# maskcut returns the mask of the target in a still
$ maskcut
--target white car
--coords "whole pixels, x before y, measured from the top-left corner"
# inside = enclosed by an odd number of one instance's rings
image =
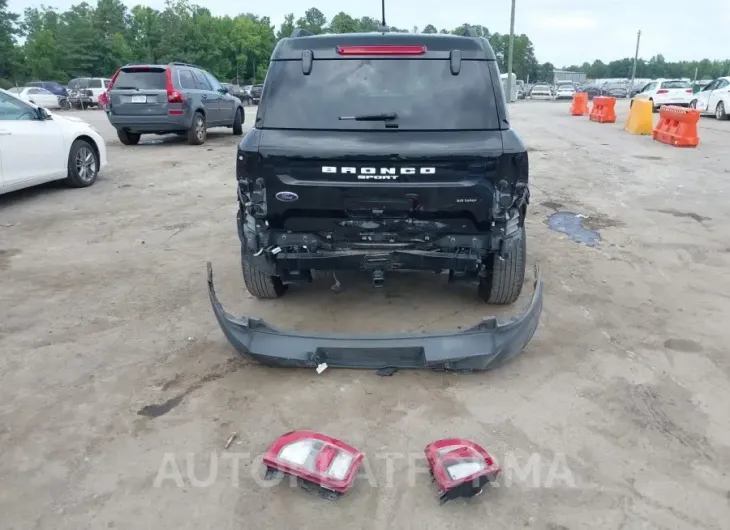
[[[693,99],[689,106],[697,109],[703,114],[712,114],[719,120],[727,120],[730,116],[730,77],[723,77],[715,80],[706,86],[699,92],[693,95]]]
[[[68,86],[69,90],[85,90],[91,99],[91,103],[98,106],[100,104],[99,97],[106,93],[110,80],[107,78],[77,78],[70,80]]]
[[[8,90],[11,93],[17,96],[25,101],[33,103],[41,107],[49,109],[56,109],[60,108],[58,96],[43,88],[39,87],[15,87]]]
[[[657,111],[661,105],[689,106],[694,97],[690,82],[682,80],[668,80],[660,79],[649,83],[633,98],[638,99],[648,99],[652,102],[654,111]]]
[[[553,97],[551,89],[548,85],[540,85],[538,84],[533,87],[530,93],[530,98],[534,100],[551,100]]]
[[[571,99],[572,101],[574,95],[576,91],[573,85],[558,85],[555,96],[555,100],[564,99]]]
[[[4,90],[0,90],[0,194],[54,180],[64,180],[70,187],[87,187],[94,183],[100,170],[107,165],[106,145],[100,134],[86,122],[78,118],[53,114],[42,107],[31,104]]]

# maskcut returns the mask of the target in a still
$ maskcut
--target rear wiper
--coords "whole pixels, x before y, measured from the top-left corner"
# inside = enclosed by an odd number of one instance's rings
[[[137,87],[125,86],[117,86],[113,87],[116,89],[129,90],[134,90],[138,91],[141,90]]]
[[[397,114],[393,112],[385,113],[365,115],[351,116],[341,116],[337,119],[342,120],[367,121],[391,121],[397,119]]]

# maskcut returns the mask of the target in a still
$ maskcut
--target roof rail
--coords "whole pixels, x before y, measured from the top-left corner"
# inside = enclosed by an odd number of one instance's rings
[[[313,36],[314,34],[310,31],[302,28],[298,28],[294,30],[290,36],[291,38],[295,38]]]
[[[183,62],[176,61],[173,61],[169,63],[171,64],[169,65],[182,66],[197,68],[201,68],[200,67],[194,64],[191,64]]]

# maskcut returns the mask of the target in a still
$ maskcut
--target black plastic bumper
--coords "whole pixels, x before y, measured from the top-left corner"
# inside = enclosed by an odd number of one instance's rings
[[[207,263],[209,295],[215,315],[226,337],[240,354],[251,356],[263,364],[298,367],[315,367],[324,362],[330,367],[373,368],[393,367],[404,368],[429,368],[447,370],[483,370],[497,365],[519,354],[531,339],[537,327],[542,308],[542,286],[539,269],[535,268],[534,294],[524,311],[518,316],[507,319],[487,317],[474,326],[463,330],[414,335],[402,334],[359,336],[337,335],[323,335],[285,331],[271,327],[262,320],[245,317],[235,317],[227,313],[218,300],[214,289],[212,265]]]

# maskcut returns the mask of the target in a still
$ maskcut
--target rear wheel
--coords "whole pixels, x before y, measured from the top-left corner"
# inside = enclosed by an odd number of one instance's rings
[[[121,129],[118,129],[117,132],[118,137],[122,144],[127,145],[137,145],[140,139],[141,135],[136,133],[131,133]]]
[[[241,135],[243,132],[243,112],[241,108],[236,110],[236,112],[232,128],[233,135]]]
[[[518,228],[518,233],[512,237],[509,250],[502,260],[496,252],[488,257],[485,267],[485,275],[479,280],[478,294],[486,302],[492,304],[510,304],[517,300],[521,292],[525,276],[526,262],[526,235],[525,226]]]
[[[723,102],[719,102],[716,108],[715,115],[718,120],[726,120],[728,119],[728,115],[726,112],[726,110]]]
[[[277,299],[285,293],[287,286],[282,283],[281,279],[277,276],[268,275],[257,269],[246,259],[245,255],[242,254],[242,266],[244,283],[249,293],[253,296],[259,299]]]
[[[187,135],[188,143],[191,145],[201,145],[205,142],[207,135],[207,130],[204,117],[201,112],[196,112],[193,117],[192,123]]]
[[[657,112],[659,111],[659,107],[655,105],[653,99],[648,100],[652,103],[652,112],[656,113]]]
[[[696,109],[697,105],[697,100],[695,99],[690,102],[689,107],[691,109]]]

